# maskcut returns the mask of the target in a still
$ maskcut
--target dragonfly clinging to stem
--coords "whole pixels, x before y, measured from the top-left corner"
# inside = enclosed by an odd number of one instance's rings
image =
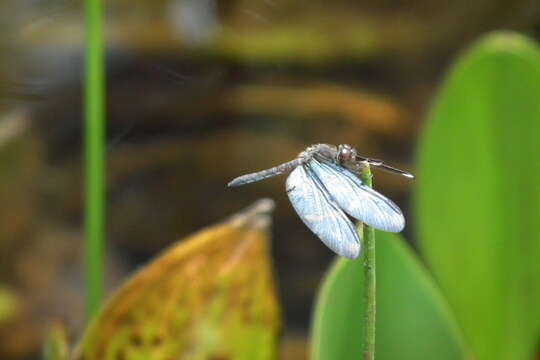
[[[409,178],[415,178],[411,173],[392,167],[379,160],[361,157],[352,146],[345,144],[337,146],[325,144],[317,144],[309,147],[293,160],[265,170],[237,177],[228,184],[229,187],[240,186],[290,172],[286,182],[286,191],[293,207],[307,227],[312,231],[331,249],[339,255],[352,259],[357,258],[360,253],[360,238],[349,216],[377,229],[390,232],[401,232],[406,224],[402,211],[390,200],[366,185],[356,175],[364,166],[368,165]]]

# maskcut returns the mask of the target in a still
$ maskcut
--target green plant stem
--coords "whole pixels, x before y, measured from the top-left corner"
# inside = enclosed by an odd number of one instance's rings
[[[85,56],[85,90],[84,94],[85,116],[85,179],[85,257],[86,289],[86,314],[88,319],[92,318],[98,310],[102,294],[103,252],[104,217],[104,75],[102,33],[102,17],[101,0],[85,0],[86,51]]]
[[[364,265],[364,289],[365,302],[364,325],[364,345],[363,356],[364,360],[373,360],[375,357],[375,339],[376,317],[376,262],[375,233],[373,228],[364,224],[363,227],[363,243]],[[361,172],[361,181],[367,186],[372,187],[372,174],[369,165],[366,164]]]

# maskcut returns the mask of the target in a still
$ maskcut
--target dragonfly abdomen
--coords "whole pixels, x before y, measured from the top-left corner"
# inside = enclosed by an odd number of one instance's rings
[[[248,174],[238,177],[234,179],[228,183],[228,187],[234,187],[243,185],[255,182],[286,173],[291,171],[302,163],[302,159],[294,159],[294,160],[284,163],[269,169],[264,170],[254,173]]]

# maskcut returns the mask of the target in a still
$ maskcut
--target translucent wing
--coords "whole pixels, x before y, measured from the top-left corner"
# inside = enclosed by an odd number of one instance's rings
[[[294,208],[302,220],[310,230],[314,232],[325,244],[337,254],[350,259],[355,259],[360,254],[360,241],[354,225],[345,214],[337,205],[326,192],[322,185],[313,174],[307,172],[311,171],[304,166],[298,166],[291,173],[287,179],[286,184],[286,190],[290,200]]]
[[[330,162],[321,162],[313,158],[309,163],[308,166],[315,174],[335,202],[349,215],[377,229],[390,232],[398,232],[402,231],[405,225],[405,219],[400,209],[392,201],[370,188],[362,184],[361,180],[352,172],[342,167]]]

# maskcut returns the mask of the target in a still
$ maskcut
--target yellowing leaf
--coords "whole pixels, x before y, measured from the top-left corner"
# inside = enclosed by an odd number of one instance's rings
[[[269,255],[267,230],[270,219],[268,213],[273,207],[272,200],[261,200],[249,209],[222,224],[210,227],[193,235],[173,246],[133,276],[104,307],[83,337],[74,358],[87,360],[138,359],[242,359],[251,360],[275,358],[279,320],[279,312],[275,294]]]

